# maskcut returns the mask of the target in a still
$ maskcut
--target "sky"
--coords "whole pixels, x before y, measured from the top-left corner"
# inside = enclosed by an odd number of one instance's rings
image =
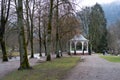
[[[102,4],[109,4],[116,1],[120,1],[120,0],[76,0],[76,4],[78,4],[77,9],[78,10],[81,8],[79,7],[91,6],[97,3]]]

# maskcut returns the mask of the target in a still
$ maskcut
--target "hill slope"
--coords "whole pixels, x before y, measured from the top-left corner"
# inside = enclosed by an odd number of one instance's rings
[[[112,2],[114,3],[107,4],[103,4],[102,6],[105,13],[105,14],[108,24],[109,25],[116,22],[118,20],[120,20],[120,2]]]

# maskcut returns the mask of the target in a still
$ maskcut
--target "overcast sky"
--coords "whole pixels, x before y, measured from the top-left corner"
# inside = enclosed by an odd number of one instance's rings
[[[97,3],[102,4],[108,4],[116,1],[120,1],[120,0],[75,0],[77,1],[76,4],[77,4],[81,7],[87,6],[91,6]],[[79,7],[76,8],[79,9]]]

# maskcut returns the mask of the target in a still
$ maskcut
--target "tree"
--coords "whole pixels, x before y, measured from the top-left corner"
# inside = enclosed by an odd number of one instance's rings
[[[26,0],[25,2],[25,6],[26,14],[25,12],[26,17],[26,21],[27,35],[27,45],[28,45],[30,41],[31,54],[31,58],[34,58],[34,54],[33,41],[33,37],[34,25],[34,21],[33,23],[34,19],[35,8],[35,4],[36,0],[32,0],[30,1]]]
[[[37,13],[38,11],[38,26],[39,30],[38,28],[39,32],[38,30],[39,42],[39,56],[42,56],[42,38],[41,34],[42,36],[41,29],[41,11],[42,13],[41,5],[41,1],[39,1],[38,4],[37,9],[38,9]]]
[[[49,8],[48,10],[48,5],[42,5],[43,8],[41,14],[41,23],[39,23],[40,27],[43,31],[42,35],[41,35],[44,49],[45,55],[46,57],[47,55],[47,34],[48,20],[48,12]],[[40,25],[41,24],[43,25]]]
[[[47,56],[47,32],[46,34],[47,30],[47,28],[46,21],[47,23],[45,16],[42,17],[44,17],[43,20],[43,27],[44,25],[43,32],[43,42],[44,48],[45,56]]]
[[[1,17],[0,30],[0,43],[2,50],[3,58],[3,62],[6,61],[8,61],[6,49],[4,36],[5,32],[5,27],[8,20],[9,12],[10,8],[10,4],[11,0],[2,0],[1,3]]]
[[[82,29],[81,30],[83,35],[87,37],[88,37],[89,31],[89,26],[88,28],[89,24],[90,20],[89,22],[90,19],[89,19],[91,11],[91,7],[86,7],[81,9],[83,10],[77,13],[78,20],[79,18],[80,20],[82,25]]]
[[[26,1],[25,7],[26,11],[26,20],[27,32],[27,46],[29,44],[30,38],[30,26],[29,13],[29,1],[27,0]]]
[[[51,61],[51,53],[50,55],[51,51],[51,34],[52,26],[52,22],[53,10],[53,6],[54,0],[50,0],[50,6],[49,15],[48,19],[49,17],[48,22],[47,35],[47,47],[48,45],[47,50],[47,56],[46,60],[49,61]]]
[[[15,3],[17,5],[17,8],[16,9],[18,9],[16,10],[17,11],[17,18],[18,18],[18,29],[19,29],[19,51],[20,51],[20,67],[19,68],[20,71],[21,69],[30,69],[31,68],[28,61],[28,57],[27,57],[27,45],[26,45],[26,40],[25,40],[24,23],[23,23],[23,2],[22,2],[23,0],[18,0],[18,2],[16,3],[16,0]],[[17,5],[18,4],[18,5]]]
[[[58,33],[59,29],[59,10],[58,9],[59,5],[57,4],[59,4],[59,0],[57,0],[56,3],[56,52],[55,50],[56,54],[56,58],[60,58],[59,49],[59,31]]]
[[[30,22],[31,24],[30,27],[31,25],[30,34],[31,32],[30,37],[31,49],[31,58],[34,58],[33,45],[33,28],[34,26],[33,21],[35,8],[35,0],[33,0],[32,5],[33,3],[32,10],[31,9],[31,5],[29,8],[30,18]]]
[[[119,51],[120,47],[120,32],[119,34],[120,26],[120,22],[119,19],[116,23],[112,24],[109,26],[108,27],[108,37],[107,35],[108,47],[110,52],[109,53],[117,55],[120,54],[120,49]]]
[[[55,39],[56,37],[55,42],[56,40],[56,49],[55,50],[56,54],[56,58],[60,58],[60,56],[62,56],[63,49],[66,50],[67,45],[66,42],[67,44],[68,40],[67,38],[69,37],[64,38],[66,39],[66,41],[65,46],[63,43],[65,41],[62,41],[61,34],[63,33],[60,33],[62,29],[61,28],[65,29],[63,28],[66,27],[71,27],[68,25],[71,24],[70,25],[73,24],[72,27],[74,25],[75,29],[76,27],[75,26],[76,26],[74,22],[75,19],[76,21],[78,20],[74,18],[74,13],[72,3],[68,0],[56,0],[55,11],[55,18],[56,22],[55,20],[56,24],[55,27],[56,25],[55,29],[56,28],[55,32],[56,30],[55,34],[56,33]],[[71,23],[70,23],[67,25],[63,23],[66,22],[65,19],[66,18],[69,17],[71,17],[69,18],[73,17],[72,20],[68,20],[67,22],[71,21]],[[64,16],[65,18],[63,18]],[[70,30],[69,32],[71,32]],[[62,36],[64,36],[63,34]],[[64,45],[64,49],[63,47]],[[62,19],[64,20],[61,20]],[[62,25],[63,24],[65,25]]]
[[[97,52],[101,52],[105,49],[107,49],[107,39],[106,38],[107,34],[106,23],[106,19],[104,13],[104,11],[103,11],[101,6],[98,4],[97,4],[91,8],[90,18],[89,31],[89,36],[90,44],[92,45],[92,49]]]

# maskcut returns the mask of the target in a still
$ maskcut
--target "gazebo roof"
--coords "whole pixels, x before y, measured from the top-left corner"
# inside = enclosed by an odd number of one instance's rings
[[[80,35],[76,35],[70,40],[73,41],[90,41],[86,39],[83,35],[79,34]]]

